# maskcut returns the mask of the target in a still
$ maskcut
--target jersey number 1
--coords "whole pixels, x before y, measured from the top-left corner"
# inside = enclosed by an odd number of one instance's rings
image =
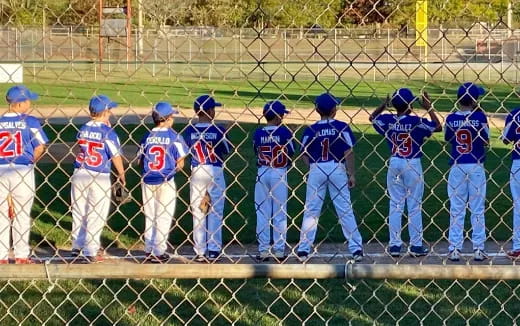
[[[7,131],[0,131],[0,157],[4,158],[9,157],[13,157],[22,155],[22,140],[21,131],[17,131],[14,135]],[[9,150],[7,149],[14,141],[14,149]]]

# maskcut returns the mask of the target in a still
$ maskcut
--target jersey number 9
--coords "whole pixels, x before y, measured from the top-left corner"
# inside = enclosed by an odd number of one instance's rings
[[[472,136],[470,131],[465,129],[461,129],[456,131],[455,135],[457,144],[456,149],[459,154],[466,154],[471,152],[472,150]]]
[[[18,156],[22,155],[22,138],[21,131],[18,131],[12,134],[8,131],[0,131],[0,157],[5,158]],[[6,149],[11,146],[14,142],[14,149]]]

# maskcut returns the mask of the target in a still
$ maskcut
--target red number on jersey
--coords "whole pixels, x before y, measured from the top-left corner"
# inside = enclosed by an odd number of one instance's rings
[[[393,154],[397,153],[401,156],[405,157],[409,156],[412,152],[412,140],[409,134],[410,133],[395,133],[397,134],[392,134],[392,152]]]
[[[457,144],[456,149],[459,154],[466,154],[471,152],[472,150],[472,136],[470,131],[465,129],[458,129],[455,134]]]
[[[194,148],[196,152],[197,158],[200,164],[204,164],[208,162],[213,163],[217,163],[217,159],[213,149],[213,145],[212,142],[207,141],[201,142],[203,141],[198,141],[194,144]],[[208,156],[205,155],[203,145],[206,149],[207,154],[208,152]]]
[[[22,147],[22,138],[21,131],[18,131],[12,134],[8,131],[2,131],[0,134],[0,157],[5,158],[18,156],[22,155],[23,148]],[[14,143],[14,149],[8,150],[7,148]]]
[[[329,159],[329,140],[330,139],[326,138],[321,142],[322,146],[322,161],[328,161]]]
[[[78,144],[81,148],[76,158],[76,160],[79,164],[84,163],[91,167],[98,167],[102,165],[103,161],[103,157],[99,151],[104,149],[104,144],[99,142],[90,141],[85,139],[78,140]]]
[[[287,155],[284,146],[278,145],[271,150],[271,146],[260,146],[258,149],[258,153],[259,159],[263,164],[277,168],[281,168],[287,166]]]
[[[153,145],[149,150],[149,154],[154,156],[153,161],[151,159],[148,164],[148,168],[153,171],[159,171],[163,169],[165,165],[165,160],[166,152],[164,147],[156,145]]]
[[[518,136],[520,133],[520,127],[517,127],[517,129],[515,131]],[[520,148],[520,143],[518,140],[516,143],[516,147],[519,148]]]

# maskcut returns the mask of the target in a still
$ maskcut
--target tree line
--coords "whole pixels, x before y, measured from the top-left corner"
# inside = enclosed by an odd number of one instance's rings
[[[145,24],[150,27],[166,25],[183,26],[209,26],[238,28],[242,27],[265,28],[275,27],[294,28],[319,26],[325,28],[378,24],[394,26],[404,26],[414,24],[416,0],[231,0],[131,0],[133,15],[133,24],[137,22],[138,1],[141,1]],[[98,0],[0,0],[0,24],[5,26],[20,25],[74,25],[93,26],[98,24]],[[463,27],[476,22],[485,22],[495,26],[506,22],[508,1],[512,1],[515,20],[520,17],[520,0],[429,0],[429,23],[434,26]],[[125,6],[127,0],[104,0],[104,7]]]

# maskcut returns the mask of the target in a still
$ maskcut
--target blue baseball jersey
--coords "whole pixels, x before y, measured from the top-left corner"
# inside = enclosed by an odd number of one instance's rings
[[[457,111],[446,116],[445,131],[445,140],[451,144],[450,159],[449,161],[450,165],[455,163],[459,164],[480,163],[484,162],[486,149],[489,139],[489,129],[486,115],[481,111]]]
[[[231,149],[231,145],[226,137],[226,131],[224,127],[208,123],[197,123],[188,125],[183,135],[186,143],[190,149],[191,159],[191,166],[194,167],[201,165],[210,165],[222,167],[225,155],[229,154]]]
[[[177,160],[186,156],[189,150],[183,138],[170,128],[160,128],[156,127],[145,135],[141,142],[141,153],[140,158],[142,165],[143,182],[150,185],[158,185],[173,178],[176,172],[176,164]]]
[[[520,159],[520,108],[516,108],[507,115],[505,122],[505,128],[501,137],[503,139],[514,144],[511,156],[514,161]]]
[[[309,159],[309,163],[318,163],[334,161],[335,162],[340,162],[344,161],[345,152],[352,148],[355,144],[356,140],[350,128],[347,123],[332,119],[321,120],[311,125],[305,129],[301,141],[302,151]]]
[[[120,142],[118,136],[112,128],[102,122],[90,121],[81,127],[77,135],[77,145],[80,147],[74,163],[74,168],[84,168],[93,171],[103,173],[110,173],[111,169],[111,158],[122,155]]]
[[[253,145],[255,154],[257,158],[257,166],[267,166],[277,168],[284,168],[291,164],[291,158],[295,151],[293,141],[293,134],[291,130],[285,126],[266,126],[262,128],[258,128],[254,133],[253,138]]]
[[[42,128],[38,119],[30,115],[14,113],[7,113],[0,117],[0,165],[12,164],[25,165],[29,165],[34,163],[34,149],[41,145],[45,145],[48,141],[48,139]]]
[[[427,119],[412,115],[381,114],[372,121],[374,127],[377,132],[385,137],[392,153],[392,156],[406,159],[419,158],[423,155],[421,148],[426,138],[430,137],[436,128],[436,123]]]

